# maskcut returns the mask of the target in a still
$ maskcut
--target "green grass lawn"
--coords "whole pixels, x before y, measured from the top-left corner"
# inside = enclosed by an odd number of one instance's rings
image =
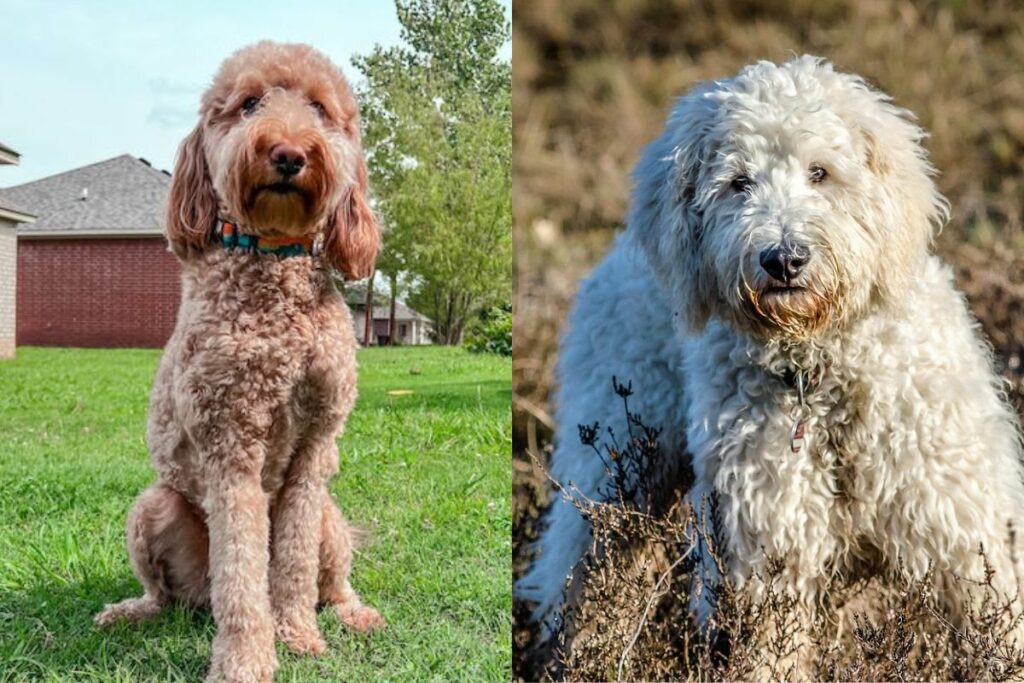
[[[509,680],[511,676],[510,497],[511,361],[450,348],[397,348],[360,351],[360,397],[340,443],[341,469],[331,488],[346,517],[370,531],[370,540],[355,560],[352,582],[367,603],[379,608],[390,624],[386,630],[366,636],[345,631],[327,609],[319,617],[329,651],[317,658],[299,657],[279,646],[279,681]],[[91,617],[107,602],[138,595],[141,589],[131,572],[124,543],[124,521],[135,496],[154,479],[144,440],[148,396],[159,353],[152,350],[99,350],[20,348],[16,360],[0,362],[0,680],[199,680],[206,672],[214,626],[210,613],[175,608],[140,626],[118,626],[108,632],[94,628]],[[388,397],[396,389],[414,390],[412,396]]]

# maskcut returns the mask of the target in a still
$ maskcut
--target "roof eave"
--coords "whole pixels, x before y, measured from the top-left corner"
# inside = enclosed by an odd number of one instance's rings
[[[34,223],[37,217],[34,215],[17,210],[1,206],[0,207],[0,218],[19,223]]]
[[[17,165],[20,163],[20,154],[0,144],[0,164]]]

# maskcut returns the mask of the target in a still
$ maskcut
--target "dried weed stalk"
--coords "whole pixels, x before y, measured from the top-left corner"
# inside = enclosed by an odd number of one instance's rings
[[[705,544],[715,562],[721,563],[713,502],[696,511],[682,499],[693,479],[688,466],[672,469],[666,462],[687,460],[659,450],[658,431],[629,410],[630,386],[614,383],[627,417],[628,434],[619,435],[596,424],[580,426],[581,439],[605,465],[609,483],[596,502],[569,488],[563,489],[594,528],[592,548],[574,574],[556,637],[544,648],[530,644],[537,634],[522,632],[517,635],[516,675],[528,679],[583,680],[732,680],[812,678],[826,680],[1007,680],[1024,676],[1024,651],[1007,646],[1004,636],[1021,617],[1010,600],[1000,599],[987,570],[983,601],[961,620],[950,617],[937,594],[931,574],[913,582],[897,570],[885,576],[861,577],[830,588],[818,623],[801,623],[793,598],[776,587],[782,561],[769,562],[764,595],[756,599],[726,581],[714,587],[701,586],[695,563],[695,544]],[[699,594],[712,601],[715,617],[707,629],[698,628],[689,613],[692,596]],[[802,643],[815,655],[810,670],[798,671],[789,663]],[[675,485],[665,486],[665,477],[672,477]]]

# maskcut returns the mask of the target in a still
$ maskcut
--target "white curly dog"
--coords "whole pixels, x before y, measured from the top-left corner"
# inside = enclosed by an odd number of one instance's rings
[[[1021,451],[1016,418],[1008,406],[986,345],[948,269],[929,250],[933,235],[948,217],[948,204],[937,191],[914,117],[856,76],[836,72],[825,60],[804,56],[779,66],[765,61],[746,67],[734,78],[701,85],[678,101],[661,136],[646,148],[634,172],[636,184],[627,229],[582,287],[559,354],[556,447],[551,465],[552,478],[597,499],[608,477],[601,460],[579,442],[578,425],[597,421],[623,435],[626,419],[610,378],[632,382],[631,410],[662,429],[665,454],[691,453],[696,483],[688,495],[692,503],[716,497],[727,571],[738,585],[759,592],[769,558],[783,559],[782,582],[798,603],[813,611],[829,580],[868,568],[924,577],[933,564],[936,587],[956,617],[981,598],[977,584],[984,574],[981,545],[995,571],[994,585],[1007,596],[1017,594],[1013,525],[1024,519]],[[550,626],[574,567],[590,542],[587,524],[572,504],[559,497],[549,509],[536,560],[517,586],[518,597],[536,603],[534,618]]]

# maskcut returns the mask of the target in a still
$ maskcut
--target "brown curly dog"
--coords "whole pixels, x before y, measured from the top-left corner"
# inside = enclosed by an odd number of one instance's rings
[[[193,606],[211,605],[217,628],[208,680],[268,681],[276,670],[275,636],[296,652],[317,654],[326,647],[317,626],[316,604],[330,603],[346,626],[363,630],[384,625],[378,612],[362,604],[348,582],[352,553],[352,532],[329,495],[326,484],[339,467],[336,440],[356,398],[356,344],[350,313],[332,281],[330,266],[352,279],[370,275],[379,249],[379,229],[366,198],[367,173],[361,150],[357,103],[345,78],[325,56],[307,46],[261,42],[236,52],[224,62],[201,102],[199,124],[181,145],[169,198],[166,234],[183,267],[183,294],[176,327],[166,348],[152,390],[147,438],[158,481],[141,494],[127,520],[127,544],[133,568],[145,591],[144,596],[107,606],[95,619],[101,625],[150,617],[174,600]]]

